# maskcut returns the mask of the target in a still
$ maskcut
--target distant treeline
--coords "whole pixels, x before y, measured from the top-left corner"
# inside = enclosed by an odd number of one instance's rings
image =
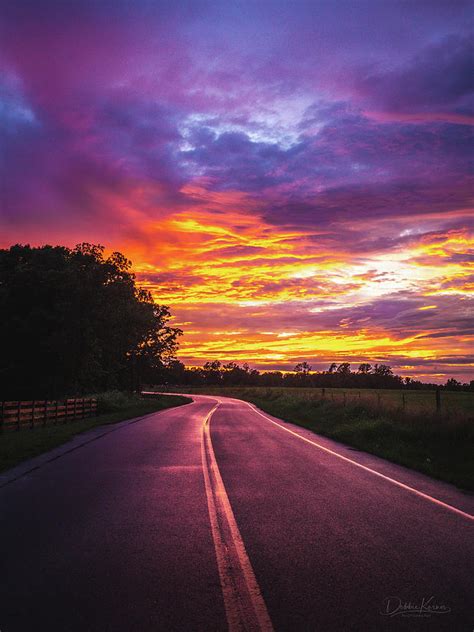
[[[103,247],[84,243],[72,249],[61,246],[34,247],[17,245],[0,252],[0,400],[54,398],[113,389],[138,390],[142,381],[152,382],[173,358],[180,330],[169,326],[170,315],[166,307],[155,304],[150,293],[136,286],[130,263],[122,254],[116,252],[105,258]]]
[[[305,362],[297,364],[292,372],[271,371],[261,372],[244,364],[240,366],[233,361],[226,364],[217,361],[207,362],[201,367],[188,368],[177,360],[170,363],[167,368],[161,375],[161,383],[183,386],[253,386],[345,388],[366,388],[428,390],[439,388],[439,384],[425,383],[408,377],[404,378],[394,374],[389,365],[362,363],[352,372],[350,363],[344,362],[340,364],[332,363],[326,371],[313,372],[311,366]],[[474,381],[464,385],[451,377],[442,388],[449,390],[474,390]]]

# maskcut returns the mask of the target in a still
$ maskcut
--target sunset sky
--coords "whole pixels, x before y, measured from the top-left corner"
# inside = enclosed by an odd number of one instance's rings
[[[157,301],[170,306],[176,324],[184,330],[179,356],[188,365],[201,365],[205,360],[246,361],[256,368],[287,369],[306,359],[318,371],[333,362],[388,362],[398,374],[443,382],[449,377],[474,380],[473,340],[474,232],[472,205],[472,45],[473,3],[456,0],[224,1],[4,1],[0,10],[0,108],[1,132],[0,245],[100,243],[131,258],[140,283],[152,290]]]

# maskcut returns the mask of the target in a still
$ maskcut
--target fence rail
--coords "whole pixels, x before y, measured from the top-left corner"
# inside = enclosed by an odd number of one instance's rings
[[[372,408],[385,409],[390,408],[404,411],[417,412],[421,409],[428,412],[445,412],[455,408],[455,402],[450,402],[445,393],[441,396],[440,388],[434,391],[416,390],[409,390],[403,391],[396,389],[358,389],[326,388],[313,388],[311,395],[314,399],[324,399],[341,404],[344,406],[358,404],[368,405]]]
[[[58,400],[4,401],[0,403],[0,430],[18,430],[62,423],[67,423],[76,419],[81,419],[92,416],[97,415],[97,399],[93,398]]]

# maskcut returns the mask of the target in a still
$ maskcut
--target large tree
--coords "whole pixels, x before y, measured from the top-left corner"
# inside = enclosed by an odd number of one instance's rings
[[[149,292],[137,287],[130,263],[120,252],[105,257],[103,247],[84,243],[72,249],[61,246],[32,247],[19,245],[0,251],[0,343],[0,399],[15,398],[47,398],[113,388],[138,388],[142,376],[149,378],[174,358],[180,331],[169,324],[170,314],[166,307],[155,304]]]

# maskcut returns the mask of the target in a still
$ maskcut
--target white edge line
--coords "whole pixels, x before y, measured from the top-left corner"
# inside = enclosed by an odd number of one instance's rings
[[[336,452],[316,442],[311,440],[271,419],[271,418],[261,412],[253,405],[243,400],[236,400],[247,404],[252,410],[271,423],[285,431],[314,446],[326,452],[358,467],[396,485],[401,488],[411,492],[431,502],[463,517],[474,522],[474,516],[463,511],[451,505],[437,499],[397,480],[383,474]]]

